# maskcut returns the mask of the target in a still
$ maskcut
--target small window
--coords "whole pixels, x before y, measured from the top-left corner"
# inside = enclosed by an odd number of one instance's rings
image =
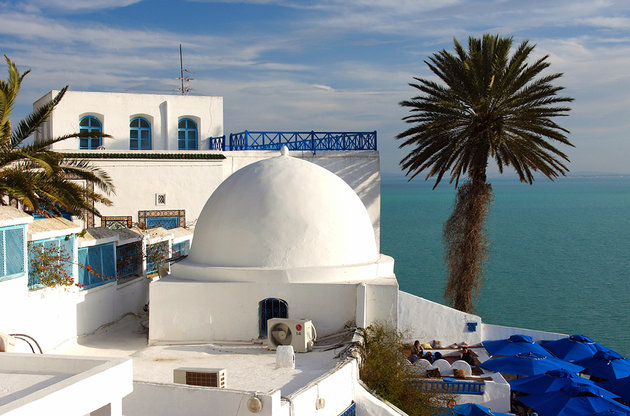
[[[288,318],[288,307],[287,302],[281,299],[272,298],[268,298],[259,302],[259,338],[267,338],[267,320],[274,318]]]
[[[72,268],[73,264],[73,259],[74,237],[69,235],[68,237],[60,237],[47,240],[33,241],[30,245],[28,254],[29,264],[28,287],[30,290],[39,288],[43,286],[41,281],[42,273],[48,274],[52,267],[55,269],[56,274],[69,278],[73,278]],[[42,262],[42,256],[46,257],[46,262],[52,261],[52,264],[43,265],[42,270],[38,267]]]
[[[163,242],[147,245],[146,250],[146,274],[156,273],[159,266],[165,263],[169,256],[168,254],[169,250],[169,244],[168,240]]]
[[[179,243],[176,243],[172,245],[172,253],[171,257],[173,258],[177,258],[188,255],[190,248],[190,240],[186,240]]]
[[[79,282],[85,289],[108,283],[111,279],[115,279],[116,274],[115,249],[113,243],[110,243],[88,247],[78,249]]]
[[[4,228],[0,230],[0,281],[13,277],[17,277],[25,272],[26,255],[25,250],[25,226],[16,226]]]
[[[198,133],[197,124],[193,120],[186,118],[179,120],[178,127],[178,150],[198,150]]]
[[[79,128],[81,133],[88,132],[102,132],[102,124],[99,119],[93,116],[86,116],[80,119]],[[91,137],[89,138],[80,138],[79,145],[79,149],[96,149],[102,145],[102,137]]]
[[[139,243],[135,242],[129,244],[121,245],[116,248],[116,265],[119,279],[121,278],[138,274],[138,270],[141,263],[141,248]]]
[[[151,150],[151,128],[149,122],[145,118],[141,117],[137,117],[132,119],[130,123],[130,150]]]

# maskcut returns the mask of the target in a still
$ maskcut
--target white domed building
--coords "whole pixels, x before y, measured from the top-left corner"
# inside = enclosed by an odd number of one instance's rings
[[[394,259],[378,253],[372,225],[365,207],[357,195],[342,179],[325,169],[309,162],[291,157],[284,148],[282,155],[254,163],[235,172],[218,187],[205,204],[196,226],[192,246],[188,257],[172,267],[170,275],[152,283],[150,289],[150,343],[227,341],[248,340],[266,336],[266,320],[274,317],[312,320],[320,336],[339,330],[349,321],[364,327],[375,321],[388,321],[395,325],[398,311],[398,285],[394,273]]]

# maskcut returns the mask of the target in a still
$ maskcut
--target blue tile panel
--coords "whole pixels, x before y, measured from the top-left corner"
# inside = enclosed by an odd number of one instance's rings
[[[147,217],[145,221],[145,226],[147,229],[161,227],[167,229],[171,229],[179,227],[179,216],[164,216],[162,217]]]

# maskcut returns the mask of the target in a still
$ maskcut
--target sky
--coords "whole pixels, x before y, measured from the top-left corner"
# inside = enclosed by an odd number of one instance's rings
[[[516,45],[526,39],[535,44],[534,57],[548,55],[551,66],[547,73],[564,73],[557,84],[565,87],[565,95],[575,98],[570,115],[557,121],[570,131],[569,138],[576,148],[562,147],[570,159],[571,174],[630,174],[630,139],[630,3],[626,0],[351,0],[36,0],[0,1],[0,49],[23,70],[30,69],[14,111],[14,119],[25,117],[32,108],[32,103],[47,92],[70,83],[70,90],[177,94],[179,70],[179,44],[183,46],[184,66],[192,72],[191,95],[224,96],[224,128],[226,133],[253,130],[377,131],[382,173],[402,175],[398,163],[407,152],[394,137],[408,127],[402,120],[408,111],[397,103],[417,94],[408,84],[415,77],[432,77],[424,61],[439,49],[453,50],[453,38],[465,43],[468,37],[490,33],[513,37]],[[0,77],[6,78],[6,64],[2,63]],[[497,168],[489,167],[491,177]]]

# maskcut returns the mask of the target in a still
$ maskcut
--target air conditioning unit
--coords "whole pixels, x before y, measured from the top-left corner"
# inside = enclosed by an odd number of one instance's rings
[[[11,352],[15,351],[15,339],[14,337],[7,334],[3,333],[0,332],[0,352]]]
[[[299,320],[283,318],[271,318],[267,322],[268,347],[275,350],[278,345],[292,345],[295,352],[307,352],[312,350],[314,342],[316,339],[316,332],[311,320]]]
[[[199,386],[225,388],[226,386],[226,369],[216,368],[178,368],[173,370],[174,383]]]

